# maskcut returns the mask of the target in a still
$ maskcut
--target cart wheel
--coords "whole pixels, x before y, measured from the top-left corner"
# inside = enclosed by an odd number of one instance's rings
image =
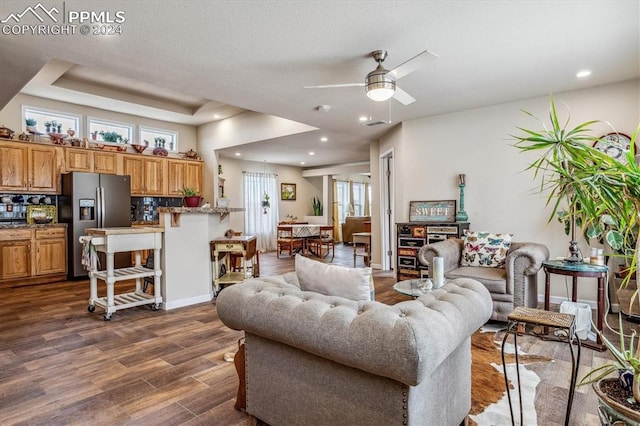
[[[152,310],[155,311],[157,311],[159,308],[159,304],[153,304],[152,306]]]
[[[104,317],[104,321],[110,321],[111,319],[111,315],[112,315],[110,312],[109,314],[105,314]]]
[[[95,311],[95,305],[89,305],[87,309],[89,313],[90,311],[91,313]]]

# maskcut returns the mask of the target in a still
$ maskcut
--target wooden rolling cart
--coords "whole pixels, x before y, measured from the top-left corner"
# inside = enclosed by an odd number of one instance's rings
[[[158,309],[162,301],[160,280],[162,273],[160,266],[163,228],[145,227],[147,228],[90,228],[86,230],[87,235],[79,238],[85,245],[86,251],[95,254],[90,257],[90,267],[89,271],[90,283],[90,295],[88,311],[94,312],[96,304],[105,310],[104,321],[110,320],[113,313],[119,310],[148,304],[152,304],[154,310]],[[131,267],[114,269],[114,253],[135,251],[135,265]],[[134,292],[115,294],[114,286],[117,281],[136,279],[136,288]],[[153,270],[142,266],[141,253],[144,250],[153,250],[155,261]],[[142,282],[145,277],[154,277],[154,295],[149,295],[142,291]],[[97,270],[97,252],[106,253],[106,270]],[[107,297],[98,297],[97,286],[97,280],[102,280],[106,285]]]

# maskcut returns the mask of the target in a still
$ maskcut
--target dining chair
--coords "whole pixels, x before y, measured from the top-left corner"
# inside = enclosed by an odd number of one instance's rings
[[[289,256],[293,256],[294,252],[303,250],[304,245],[304,241],[302,238],[298,238],[294,237],[291,226],[277,226],[277,250],[276,254],[278,258],[280,254],[284,251],[289,251]]]
[[[318,236],[313,238],[308,241],[309,248],[314,251],[318,257],[327,257],[331,252],[331,260],[333,260],[335,255],[335,248],[334,227],[330,225],[322,225],[320,227]],[[323,250],[326,246],[326,254],[323,254]]]

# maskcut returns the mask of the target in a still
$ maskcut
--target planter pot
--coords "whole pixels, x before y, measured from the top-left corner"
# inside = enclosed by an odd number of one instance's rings
[[[603,391],[602,386],[608,383],[614,383],[619,384],[618,379],[603,379],[593,384],[593,388],[598,398],[598,411],[602,426],[607,425],[620,424],[614,422],[624,422],[622,423],[630,426],[640,426],[640,412],[632,409],[618,402]]]
[[[184,206],[189,207],[199,207],[202,198],[199,196],[191,196],[189,197],[185,197],[183,198],[183,202]]]

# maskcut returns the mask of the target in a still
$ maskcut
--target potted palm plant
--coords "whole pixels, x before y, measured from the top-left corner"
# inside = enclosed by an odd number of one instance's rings
[[[639,248],[638,227],[640,208],[640,168],[636,163],[633,155],[640,125],[636,129],[632,137],[630,150],[626,155],[626,162],[620,162],[592,146],[599,138],[591,135],[590,126],[600,122],[596,120],[585,122],[571,129],[567,128],[569,119],[563,124],[559,121],[554,102],[551,97],[549,117],[550,127],[538,119],[542,127],[541,131],[518,128],[522,133],[514,136],[516,140],[515,146],[523,152],[539,151],[543,153],[526,168],[533,171],[535,177],[541,179],[540,191],[548,193],[547,204],[553,206],[549,221],[559,214],[564,220],[575,224],[582,229],[586,238],[606,238],[612,248],[624,249],[625,254],[613,254],[627,257],[630,272],[636,272],[640,252]],[[633,338],[630,349],[624,348],[624,333],[621,326],[617,332],[621,337],[621,344],[619,348],[604,338],[602,330],[598,330],[602,340],[617,362],[615,369],[629,372],[633,377],[633,399],[640,403],[640,372],[638,356],[633,349]],[[583,379],[584,383],[601,379],[603,375],[592,372]],[[604,376],[614,370],[598,369]],[[600,390],[600,382],[593,384]],[[621,285],[628,284],[628,277]],[[632,300],[637,299],[637,290]],[[532,114],[524,111],[528,115],[535,118]]]

